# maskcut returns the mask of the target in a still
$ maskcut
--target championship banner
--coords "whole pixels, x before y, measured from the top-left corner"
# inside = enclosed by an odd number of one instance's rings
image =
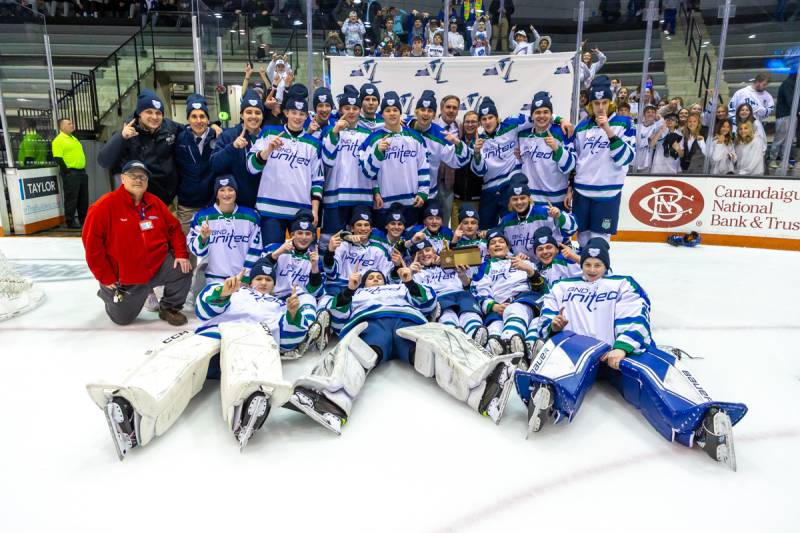
[[[489,97],[495,102],[501,119],[528,112],[533,95],[540,90],[550,92],[555,113],[568,118],[570,113],[573,82],[572,61],[574,53],[562,53],[510,56],[423,58],[374,58],[335,56],[330,57],[331,90],[334,96],[341,94],[345,85],[351,84],[358,88],[365,83],[374,83],[382,94],[392,89],[401,96],[403,114],[413,114],[417,99],[424,89],[434,90],[439,101],[448,94],[460,97],[462,114],[468,110],[477,111],[483,98]]]
[[[28,234],[59,226],[64,220],[64,213],[58,167],[44,167],[31,169],[5,169],[6,173],[14,232],[18,234]]]
[[[617,240],[663,241],[670,234],[696,231],[702,234],[703,243],[800,250],[800,180],[792,179],[726,176],[705,177],[697,176],[627,176],[623,187]]]

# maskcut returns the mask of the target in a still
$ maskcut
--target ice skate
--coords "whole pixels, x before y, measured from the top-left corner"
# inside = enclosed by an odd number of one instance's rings
[[[505,352],[505,348],[504,344],[502,340],[499,336],[495,335],[490,335],[486,344],[486,348],[492,355],[497,356],[501,355]]]
[[[303,413],[333,432],[337,434],[341,434],[341,428],[346,422],[346,413],[320,393],[304,387],[296,387],[286,407]]]
[[[316,341],[323,335],[323,327],[317,320],[311,324],[305,337],[297,347],[298,358],[306,353],[312,345],[316,345]]]
[[[316,342],[316,346],[320,354],[325,349],[329,341],[331,317],[330,313],[326,308],[318,312],[316,321],[321,327],[321,333]]]
[[[528,354],[527,346],[523,337],[518,334],[514,334],[509,340],[507,344],[507,353],[512,354],[521,354],[525,359]]]
[[[237,406],[234,415],[234,426],[233,430],[234,436],[239,443],[240,448],[240,452],[243,452],[249,440],[263,425],[269,413],[270,409],[269,400],[263,392],[255,392],[246,399],[241,406]]]
[[[479,405],[478,409],[481,414],[490,418],[498,425],[504,413],[513,384],[512,376],[516,366],[506,362],[497,365],[490,375],[487,377],[485,389]]]
[[[554,400],[552,390],[549,385],[541,384],[537,384],[531,392],[531,397],[528,403],[528,431],[526,435],[526,440],[531,433],[540,431],[544,423],[545,419],[553,405]]]
[[[104,411],[111,435],[119,460],[122,461],[125,457],[128,451],[138,445],[136,433],[136,415],[134,410],[130,403],[122,397],[116,396],[109,399]]]
[[[736,463],[732,433],[732,423],[728,414],[724,411],[717,407],[710,407],[706,413],[701,425],[697,430],[695,434],[695,442],[713,459],[719,462],[726,464],[731,470],[736,471]]]
[[[486,347],[489,337],[487,328],[484,326],[479,326],[474,330],[472,337],[473,340],[482,347]]]
[[[440,317],[442,313],[441,304],[438,302],[436,302],[435,306],[432,312],[431,313],[429,320],[431,322],[437,322]]]

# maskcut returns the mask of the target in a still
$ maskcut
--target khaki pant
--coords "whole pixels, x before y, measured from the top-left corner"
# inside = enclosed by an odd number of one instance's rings
[[[503,16],[499,17],[497,27],[492,27],[492,52],[499,52],[503,50],[509,51],[508,32],[509,34],[509,23],[507,17]]]
[[[201,208],[196,208],[186,207],[178,204],[175,213],[176,217],[179,221],[181,225],[182,230],[185,236],[188,236],[192,221],[195,215]]]

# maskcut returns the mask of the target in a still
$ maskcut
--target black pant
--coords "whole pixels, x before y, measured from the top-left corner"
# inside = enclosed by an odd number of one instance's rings
[[[76,210],[80,224],[84,223],[87,214],[88,206],[88,176],[84,170],[68,169],[63,178],[64,197],[65,217],[68,224],[74,223]]]
[[[164,292],[161,301],[161,307],[173,309],[182,309],[192,283],[192,276],[191,272],[185,274],[178,268],[173,268],[174,258],[173,253],[168,253],[160,268],[149,282],[145,284],[120,286],[118,290],[108,288],[101,285],[97,294],[104,303],[106,312],[113,322],[120,325],[130,324],[139,315],[152,288],[164,285]],[[118,291],[122,294],[122,300],[114,303],[114,294]]]

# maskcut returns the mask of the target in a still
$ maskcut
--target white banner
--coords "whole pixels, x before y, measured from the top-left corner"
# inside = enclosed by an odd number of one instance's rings
[[[573,82],[572,63],[573,53],[555,53],[520,56],[456,57],[438,58],[394,58],[330,57],[331,90],[334,96],[341,94],[345,85],[351,84],[358,88],[366,82],[374,83],[382,94],[390,90],[396,91],[403,101],[403,113],[412,114],[418,97],[425,88],[435,91],[439,103],[445,95],[455,95],[461,99],[461,111],[477,110],[482,99],[488,96],[495,102],[501,119],[528,111],[534,93],[544,90],[550,93],[556,114],[569,118]]]
[[[702,233],[748,237],[762,237],[800,240],[800,179],[756,178],[728,176],[710,177],[680,176],[627,176],[623,190],[620,214],[619,231],[655,231],[682,232],[697,231]]]
[[[61,192],[61,185],[58,175],[59,167],[44,167],[32,169],[6,169],[14,231],[18,234],[27,234],[58,226],[63,221],[64,211]]]

